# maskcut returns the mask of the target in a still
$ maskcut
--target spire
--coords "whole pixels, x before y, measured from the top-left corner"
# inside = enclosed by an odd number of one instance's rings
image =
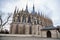
[[[35,8],[33,4],[33,11],[35,11]]]
[[[17,7],[15,7],[14,14],[15,14],[17,10],[16,11]]]
[[[25,11],[28,12],[28,6],[26,4],[26,7]]]
[[[42,17],[42,12],[40,14]]]
[[[19,11],[19,9],[17,9],[17,14]]]
[[[36,13],[35,12],[35,8],[33,3],[33,9],[32,14]]]
[[[40,12],[38,10],[38,15],[40,15]]]

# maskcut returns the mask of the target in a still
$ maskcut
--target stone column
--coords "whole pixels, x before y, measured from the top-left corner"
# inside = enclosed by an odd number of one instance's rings
[[[23,19],[22,15],[20,21],[21,19],[21,24],[22,22],[22,17]]]
[[[25,34],[29,34],[29,25],[25,25]]]
[[[34,27],[34,31],[35,35],[38,35],[38,25],[35,25]]]
[[[21,24],[18,24],[18,34],[20,34],[20,30]]]
[[[13,24],[11,24],[10,29],[10,35],[12,32]]]
[[[16,24],[13,24],[12,33],[13,34],[15,34],[16,30]]]
[[[39,25],[39,34],[41,38],[42,36],[42,30],[41,32],[42,27],[43,26]]]
[[[19,32],[18,30],[19,34],[23,34],[23,24],[19,24],[19,29],[18,27]]]
[[[32,26],[32,35],[36,34],[35,33],[35,28],[33,24]]]
[[[17,22],[17,15],[15,18],[15,22]]]
[[[28,23],[28,17],[26,17],[26,23]]]

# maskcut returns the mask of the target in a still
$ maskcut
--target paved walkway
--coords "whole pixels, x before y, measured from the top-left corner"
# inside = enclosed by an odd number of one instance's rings
[[[14,34],[0,34],[0,40],[60,40],[58,37],[58,39],[56,38],[41,38],[40,36],[36,35],[26,35]]]

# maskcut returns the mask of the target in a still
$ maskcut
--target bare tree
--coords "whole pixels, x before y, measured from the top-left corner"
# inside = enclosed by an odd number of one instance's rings
[[[9,19],[11,16],[11,14],[9,14],[7,18],[6,19],[5,17],[6,21],[4,20],[3,22],[4,17],[3,19],[4,15],[2,18],[2,14],[0,14],[0,31],[4,30],[3,29],[3,26],[7,25],[5,24],[8,23]]]

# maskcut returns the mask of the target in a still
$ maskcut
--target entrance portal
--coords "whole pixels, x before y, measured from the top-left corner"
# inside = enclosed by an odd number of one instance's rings
[[[47,31],[47,38],[51,38],[51,32],[49,31]]]

